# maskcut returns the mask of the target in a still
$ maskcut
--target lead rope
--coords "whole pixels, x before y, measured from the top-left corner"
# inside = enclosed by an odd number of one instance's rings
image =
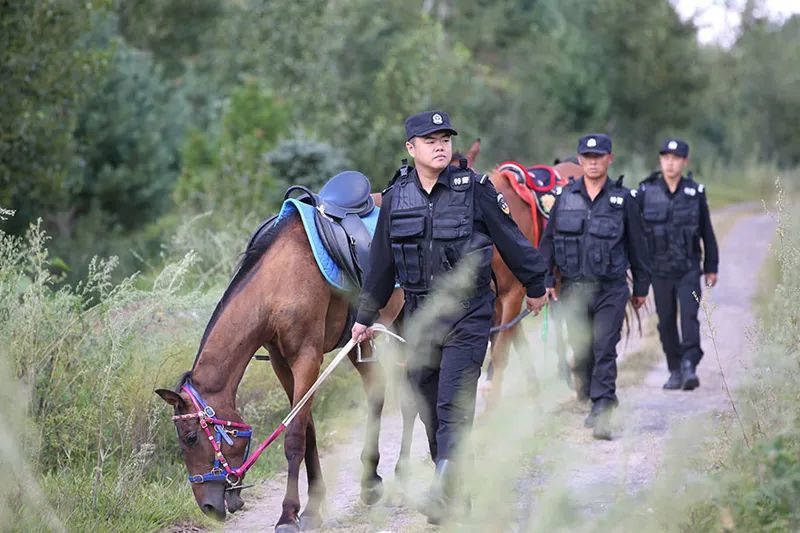
[[[336,355],[331,362],[319,376],[306,393],[295,405],[269,437],[259,444],[255,450],[234,473],[239,479],[247,471],[263,452],[288,426],[321,385],[338,365],[357,344],[355,339],[351,338],[348,342]],[[401,342],[406,343],[405,339],[391,331],[381,324],[375,324],[371,327],[375,333],[385,333]]]

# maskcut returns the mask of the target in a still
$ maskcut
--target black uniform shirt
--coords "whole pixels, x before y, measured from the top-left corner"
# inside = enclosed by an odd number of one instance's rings
[[[512,218],[501,210],[498,204],[498,193],[487,177],[483,182],[474,184],[474,201],[473,232],[480,232],[492,240],[509,268],[525,287],[528,297],[539,297],[545,293],[544,278],[547,270],[542,257],[521,232]],[[395,268],[389,235],[391,196],[392,188],[384,192],[382,204],[370,250],[370,264],[364,281],[356,322],[370,326],[377,317],[379,309],[386,305],[395,285]],[[411,177],[423,193],[436,203],[443,190],[449,187],[450,173],[457,169],[449,166],[440,174],[429,195],[422,187],[414,169]]]
[[[641,213],[638,204],[632,201],[632,196],[626,194],[624,205],[624,234],[625,248],[633,277],[633,296],[646,296],[649,289],[651,271],[649,253]],[[559,195],[550,213],[550,218],[541,240],[539,248],[548,267],[548,275],[546,281],[546,286],[551,288],[555,286],[553,243],[553,233],[561,195]],[[589,208],[598,202],[602,201],[609,202],[608,198],[614,186],[610,178],[607,178],[605,184],[593,201],[587,192],[583,177],[574,185],[585,199]],[[568,188],[560,194],[572,194]]]
[[[710,217],[710,210],[708,206],[706,195],[703,192],[700,197],[699,233],[703,241],[703,273],[718,273],[718,268],[719,256],[718,247]],[[686,186],[690,185],[682,175],[675,192],[671,192],[668,185],[660,172],[656,172],[642,182],[652,186],[660,186],[668,196],[671,199]],[[643,207],[643,195],[638,193],[637,201],[641,209]],[[655,179],[651,179],[657,176],[659,176]]]

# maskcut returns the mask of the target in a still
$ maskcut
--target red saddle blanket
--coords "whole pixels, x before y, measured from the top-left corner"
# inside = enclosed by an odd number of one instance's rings
[[[556,190],[566,184],[566,180],[560,177],[553,167],[542,165],[527,167],[514,161],[506,161],[498,166],[498,173],[505,178],[518,196],[530,207],[533,222],[534,244],[538,246],[539,239],[555,201]]]

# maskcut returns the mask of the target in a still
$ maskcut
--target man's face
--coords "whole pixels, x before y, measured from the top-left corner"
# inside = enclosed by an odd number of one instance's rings
[[[684,169],[688,163],[688,159],[669,153],[661,154],[659,158],[662,174],[669,179],[678,179],[683,173]]]
[[[584,176],[588,179],[595,180],[604,178],[607,174],[608,169],[613,160],[613,154],[598,154],[588,153],[577,156],[579,163],[582,168]]]
[[[449,165],[452,155],[451,134],[446,131],[432,133],[423,137],[414,137],[410,140],[406,142],[406,147],[410,156],[414,158],[415,165],[425,167],[437,171],[442,171]]]

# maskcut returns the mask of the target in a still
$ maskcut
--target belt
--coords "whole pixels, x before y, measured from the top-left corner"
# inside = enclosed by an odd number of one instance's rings
[[[574,280],[566,279],[563,281],[564,285],[572,287],[578,287],[595,288],[606,289],[615,288],[623,286],[627,286],[627,278],[621,278],[610,280],[587,279],[582,278]]]
[[[473,295],[459,300],[460,307],[465,310],[469,309],[485,297],[487,293],[492,291],[490,285],[486,285],[473,291]],[[426,299],[432,296],[429,292],[411,292],[405,291],[405,300],[414,310],[420,307]]]

